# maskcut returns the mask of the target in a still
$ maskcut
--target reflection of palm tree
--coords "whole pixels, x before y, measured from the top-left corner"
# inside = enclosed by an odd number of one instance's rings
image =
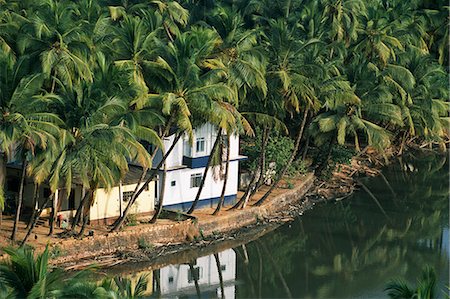
[[[222,272],[221,268],[220,261],[218,253],[215,253],[214,256],[217,268],[219,279],[220,286],[221,292],[221,298],[224,299],[225,297],[224,292],[224,288]]]
[[[198,277],[199,278],[194,268],[194,264],[195,263],[191,262],[187,265],[189,265],[190,271],[192,274],[192,275],[194,282],[196,290],[197,296],[200,299],[201,299],[201,293],[198,281]]]

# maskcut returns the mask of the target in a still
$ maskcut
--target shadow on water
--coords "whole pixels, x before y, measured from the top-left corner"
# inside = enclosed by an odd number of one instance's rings
[[[153,271],[153,285],[148,294],[156,298],[320,298],[388,298],[383,291],[390,278],[403,277],[413,282],[426,264],[434,267],[439,278],[439,288],[443,289],[449,280],[449,196],[449,172],[446,157],[427,156],[423,157],[405,157],[383,170],[383,176],[361,179],[371,194],[362,190],[345,201],[324,204],[310,211],[295,221],[265,235],[253,242],[215,254],[200,257],[186,264],[170,265]]]

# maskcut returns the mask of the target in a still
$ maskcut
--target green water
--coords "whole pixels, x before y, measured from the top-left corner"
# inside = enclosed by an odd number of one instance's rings
[[[366,178],[362,180],[378,200],[379,204],[364,191],[358,191],[352,197],[343,201],[319,205],[294,221],[242,247],[227,250],[219,254],[225,298],[388,298],[383,290],[390,278],[402,277],[414,282],[425,265],[433,266],[439,278],[439,289],[449,284],[449,177],[448,164],[445,157],[404,158],[383,171],[386,181],[382,177]],[[185,264],[169,266],[153,272],[153,296],[176,298],[196,298],[200,292],[201,298],[217,297],[222,293],[214,256],[210,255],[193,261],[192,268]],[[194,278],[198,278],[198,289],[195,288]],[[440,298],[445,296],[440,290]]]

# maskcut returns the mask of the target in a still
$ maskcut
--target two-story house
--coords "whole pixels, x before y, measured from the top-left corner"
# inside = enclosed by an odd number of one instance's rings
[[[165,182],[165,193],[163,205],[165,209],[180,210],[185,211],[189,209],[197,194],[209,157],[217,136],[217,128],[210,124],[206,124],[194,130],[194,139],[192,145],[186,136],[180,138],[172,151],[166,160],[167,176]],[[225,195],[225,205],[233,203],[236,199],[238,188],[238,175],[239,161],[247,157],[239,156],[239,139],[238,135],[234,134],[230,136],[230,159],[228,179]],[[204,186],[197,207],[211,207],[216,205],[220,197],[224,179],[214,171],[210,169],[207,174]],[[166,149],[170,148],[175,138],[175,134],[164,139],[164,145]],[[154,167],[161,161],[162,153],[158,152],[153,162]],[[163,171],[160,169],[158,184],[162,181]],[[159,185],[159,190],[161,190],[161,185]]]

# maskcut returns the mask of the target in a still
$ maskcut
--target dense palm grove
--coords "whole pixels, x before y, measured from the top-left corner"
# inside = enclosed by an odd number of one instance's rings
[[[55,0],[33,1],[0,0],[0,143],[2,156],[0,168],[0,212],[5,203],[4,190],[7,161],[15,161],[22,165],[22,184],[26,176],[32,178],[37,186],[48,182],[53,193],[77,183],[89,191],[80,204],[73,228],[77,224],[82,205],[87,205],[96,187],[113,187],[124,177],[130,162],[141,165],[144,173],[148,173],[157,148],[168,154],[171,149],[164,149],[161,140],[172,133],[192,137],[194,128],[207,122],[214,124],[220,137],[236,133],[249,136],[259,149],[249,190],[236,207],[244,207],[250,194],[261,182],[261,175],[266,167],[265,152],[271,135],[284,133],[291,138],[290,151],[272,186],[276,185],[294,161],[307,154],[307,147],[321,147],[320,156],[312,150],[313,166],[319,175],[326,167],[334,148],[342,146],[357,152],[369,145],[376,149],[384,149],[393,144],[403,150],[406,143],[446,148],[449,104],[448,91],[449,8],[441,1],[325,0],[287,1],[173,1]],[[23,194],[22,185],[16,210],[16,224],[19,218]],[[142,190],[136,190],[130,201],[131,205]],[[153,152],[147,152],[147,144],[153,144]],[[263,203],[272,189],[257,204]],[[221,137],[222,148],[227,139]],[[123,219],[113,229],[119,229]],[[15,240],[16,226],[11,239]]]

